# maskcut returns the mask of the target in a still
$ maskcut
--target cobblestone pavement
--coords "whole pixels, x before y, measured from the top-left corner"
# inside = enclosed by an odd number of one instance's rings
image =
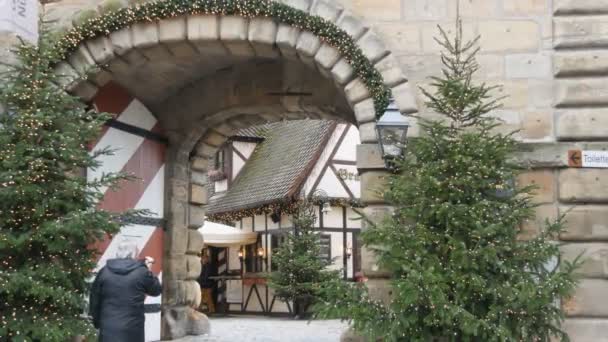
[[[285,342],[337,342],[342,332],[346,330],[348,324],[335,320],[311,321],[312,322],[281,318],[257,317],[240,317],[234,317],[218,318],[214,317],[210,318],[211,332],[208,336],[188,337],[174,341],[185,342]]]

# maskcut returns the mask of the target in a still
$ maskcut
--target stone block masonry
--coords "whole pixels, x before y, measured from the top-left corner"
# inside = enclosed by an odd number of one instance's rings
[[[598,0],[553,0],[553,25],[554,29],[553,44],[554,104],[556,108],[555,127],[556,139],[571,142],[593,141],[602,142],[608,141],[608,128],[605,112],[608,108],[606,81],[608,66],[604,57],[608,55],[608,40],[605,35],[608,24],[608,1]],[[568,317],[564,325],[573,341],[602,341],[608,338],[608,313],[604,300],[608,291],[606,249],[608,238],[608,169],[564,169],[559,171],[558,183],[559,212],[566,215],[566,231],[559,238],[570,242],[563,247],[564,258],[571,259],[582,253],[586,259],[580,272],[582,279],[574,296],[563,304]]]
[[[492,114],[505,121],[503,132],[520,129],[516,137],[524,142],[528,151],[519,156],[532,168],[520,177],[520,184],[534,184],[538,186],[534,199],[539,205],[536,218],[522,226],[524,237],[535,237],[546,218],[553,219],[565,213],[567,230],[559,237],[569,244],[563,249],[566,258],[586,248],[590,259],[581,270],[583,285],[568,307],[569,316],[564,326],[574,342],[603,341],[608,335],[608,312],[590,302],[601,298],[600,292],[608,292],[608,283],[596,280],[605,277],[605,244],[608,240],[608,180],[604,170],[567,169],[566,151],[573,148],[604,149],[608,140],[608,116],[604,114],[608,108],[608,39],[605,33],[608,29],[608,0],[460,0],[459,11],[463,19],[465,39],[481,35],[480,69],[477,80],[500,86],[495,95],[506,96],[503,109]],[[389,1],[359,0],[343,0],[344,8],[372,21],[370,28],[376,30],[405,73],[410,87],[427,86],[429,76],[437,75],[441,67],[439,60],[440,46],[433,40],[438,34],[437,25],[441,25],[449,34],[453,34],[457,0],[402,0],[397,7]],[[365,158],[360,167],[379,164],[369,147],[361,147],[360,152]],[[433,115],[425,108],[423,98],[419,95],[412,101],[418,104],[421,117]],[[355,113],[366,121],[365,113],[369,103],[361,102],[355,108]],[[362,131],[362,138],[372,141],[371,132],[366,125]],[[391,8],[402,16],[386,13]]]

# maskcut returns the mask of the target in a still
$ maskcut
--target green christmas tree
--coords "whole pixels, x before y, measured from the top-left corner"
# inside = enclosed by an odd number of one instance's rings
[[[302,200],[293,216],[293,222],[296,232],[287,235],[285,242],[272,254],[272,264],[277,270],[270,275],[270,287],[274,289],[276,296],[281,299],[294,304],[294,314],[301,317],[306,316],[308,307],[317,300],[319,288],[324,283],[332,279],[338,279],[338,272],[326,270],[331,261],[319,257],[321,250],[319,233],[314,226],[316,218],[314,205],[310,201]]]
[[[383,302],[371,299],[365,286],[336,283],[324,288],[326,302],[316,308],[321,316],[337,316],[350,320],[356,332],[373,340],[394,341],[547,341],[552,337],[568,339],[559,327],[564,315],[558,301],[572,294],[576,284],[573,274],[578,262],[558,262],[560,251],[554,239],[562,230],[562,221],[549,222],[539,235],[529,240],[523,240],[519,235],[525,222],[533,218],[535,205],[531,201],[532,187],[515,187],[514,180],[521,170],[512,160],[517,145],[511,134],[497,133],[498,121],[488,114],[500,105],[491,95],[492,87],[474,84],[473,76],[478,69],[476,62],[477,40],[464,43],[459,22],[455,39],[451,40],[442,29],[440,43],[444,49],[442,77],[432,78],[432,91],[423,91],[428,100],[427,106],[442,117],[435,120],[420,120],[423,137],[411,139],[404,158],[397,162],[400,171],[391,177],[385,199],[394,207],[394,214],[362,234],[363,243],[376,253],[379,266],[392,274],[390,299]]]
[[[82,170],[98,168],[97,155],[112,152],[106,149],[91,156],[87,151],[87,144],[100,133],[100,128],[109,116],[88,111],[79,99],[66,93],[56,85],[61,81],[53,71],[53,65],[57,58],[48,34],[43,31],[37,47],[24,43],[15,49],[19,63],[0,76],[0,233],[0,340],[23,341],[65,341],[74,336],[95,334],[92,325],[81,317],[85,305],[86,281],[95,265],[95,252],[90,246],[107,234],[115,233],[119,228],[115,215],[95,208],[102,197],[99,188],[112,185],[126,177],[116,174],[109,174],[99,180],[88,182]]]

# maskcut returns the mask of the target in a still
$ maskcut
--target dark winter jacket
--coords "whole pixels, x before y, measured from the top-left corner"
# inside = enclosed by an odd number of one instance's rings
[[[211,265],[207,263],[208,264],[203,264],[202,267],[201,272],[197,280],[201,288],[213,288],[214,284],[213,280],[209,279],[211,275],[212,270],[211,269]]]
[[[94,326],[100,330],[99,337],[99,342],[143,342],[145,338],[144,325],[145,321],[144,308],[144,302],[146,295],[157,296],[161,294],[161,285],[157,277],[153,275],[143,262],[131,259],[110,259],[105,267],[100,270],[91,288],[90,301],[90,314],[93,318]]]

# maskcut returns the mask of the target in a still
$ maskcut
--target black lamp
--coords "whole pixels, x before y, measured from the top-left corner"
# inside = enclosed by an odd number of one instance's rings
[[[312,200],[319,203],[322,207],[321,212],[322,214],[326,214],[332,211],[330,201],[327,192],[322,189],[316,189],[311,195]]]
[[[274,210],[270,215],[270,217],[273,223],[278,223],[281,219],[281,212],[278,210]]]

